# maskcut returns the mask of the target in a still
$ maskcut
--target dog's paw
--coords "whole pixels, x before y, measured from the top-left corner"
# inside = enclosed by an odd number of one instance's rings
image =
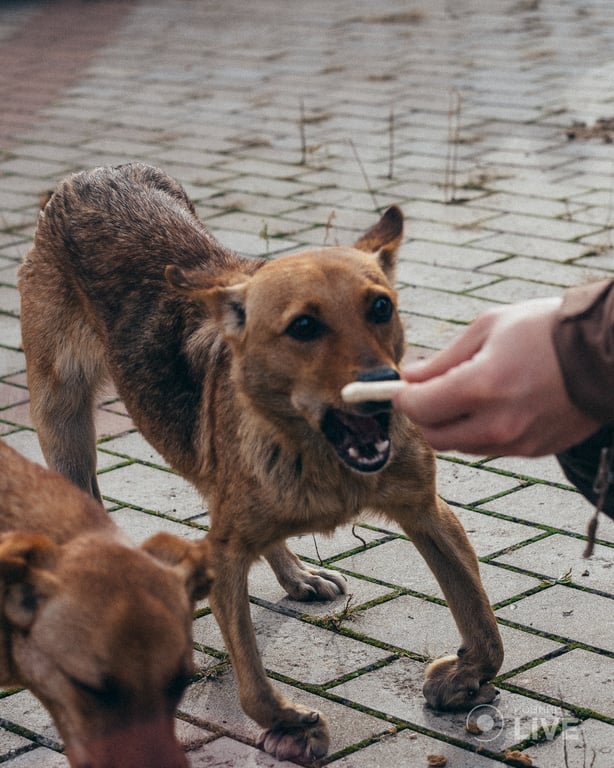
[[[280,760],[292,760],[309,763],[324,756],[328,751],[330,739],[328,727],[326,722],[317,711],[306,711],[300,715],[301,724],[297,725],[279,724],[270,729],[263,731],[258,738],[257,746]]]
[[[315,569],[305,567],[296,570],[291,581],[289,580],[283,585],[291,599],[299,601],[330,601],[347,591],[346,579],[339,573],[322,569]]]
[[[437,659],[428,667],[423,688],[423,693],[429,705],[433,708],[439,710],[467,710],[481,704],[485,704],[494,700],[499,692],[492,684],[479,680],[476,669],[468,667],[458,656],[453,655]]]

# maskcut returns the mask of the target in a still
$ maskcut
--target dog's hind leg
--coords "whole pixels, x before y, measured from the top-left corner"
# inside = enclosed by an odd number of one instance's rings
[[[291,599],[302,601],[332,600],[341,594],[345,594],[347,589],[346,580],[341,574],[321,568],[312,568],[303,563],[289,548],[283,541],[272,546],[265,555],[279,583],[286,591]]]
[[[428,511],[424,510],[408,520],[405,516],[395,516],[424,558],[439,582],[462,638],[462,644],[457,654],[434,660],[427,670],[423,692],[429,704],[436,709],[467,709],[493,700],[498,692],[489,682],[497,673],[503,660],[503,648],[495,617],[482,584],[476,555],[461,524],[445,502],[437,497],[428,504]]]
[[[60,300],[57,306],[51,301],[45,302],[45,292],[35,279],[31,281],[27,275],[21,282],[22,298],[22,339],[26,358],[31,417],[37,432],[43,454],[50,468],[59,472],[100,501],[101,496],[96,477],[96,437],[93,411],[96,392],[106,375],[101,346],[93,331],[75,318]]]
[[[71,381],[63,391],[58,389],[48,391],[44,396],[44,402],[32,403],[31,408],[42,451],[50,468],[59,472],[98,500],[102,500],[96,477],[96,436],[92,412],[93,408],[92,398],[84,391],[79,391],[79,385]]]

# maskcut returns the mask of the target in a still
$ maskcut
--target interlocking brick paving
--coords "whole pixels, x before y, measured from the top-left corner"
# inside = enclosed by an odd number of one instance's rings
[[[614,147],[600,128],[613,117],[614,5],[608,0],[496,0],[337,2],[150,0],[16,1],[0,3],[0,436],[36,461],[43,461],[29,415],[24,356],[21,350],[15,269],[32,241],[40,198],[65,174],[90,166],[139,160],[159,165],[183,182],[203,219],[222,242],[246,253],[273,256],[309,245],[346,243],[372,223],[378,209],[395,202],[407,213],[407,231],[398,271],[399,295],[414,357],[427,355],[451,342],[476,313],[497,304],[561,293],[567,286],[614,275],[613,234]],[[446,758],[449,768],[493,768],[506,764],[505,749],[521,749],[541,768],[614,768],[614,628],[614,522],[602,519],[593,560],[581,560],[590,507],[566,482],[552,457],[537,460],[449,455],[438,459],[439,486],[473,539],[507,649],[497,699],[481,716],[482,734],[468,733],[464,714],[442,715],[425,708],[420,688],[429,654],[455,651],[460,639],[434,579],[398,527],[369,518],[328,538],[303,536],[289,543],[307,562],[337,569],[348,578],[349,595],[330,604],[303,604],[287,599],[265,563],[256,565],[249,579],[254,619],[269,672],[286,695],[325,712],[331,724],[332,748],[324,763],[337,768],[421,768],[432,754]],[[100,485],[110,513],[136,541],[162,529],[193,539],[207,531],[208,515],[194,491],[165,467],[160,456],[143,441],[114,393],[108,391],[98,412]],[[280,765],[254,747],[258,728],[242,714],[219,632],[205,602],[195,616],[195,658],[199,673],[179,708],[178,731],[194,767]],[[13,768],[66,766],[58,736],[45,711],[28,692],[5,691],[0,698],[0,761]]]

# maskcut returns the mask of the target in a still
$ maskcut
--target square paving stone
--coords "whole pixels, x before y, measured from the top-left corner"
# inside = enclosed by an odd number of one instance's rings
[[[216,734],[178,718],[175,718],[175,730],[177,738],[185,751],[190,751],[196,749],[202,745],[216,738]]]
[[[409,596],[401,596],[393,600],[373,607],[357,615],[351,625],[352,629],[360,634],[430,658],[434,658],[456,652],[461,639],[450,611],[444,606]],[[562,647],[554,641],[500,624],[499,629],[503,641],[505,654],[501,672],[509,671]]]
[[[255,740],[262,729],[243,712],[240,706],[236,681],[232,672],[228,670],[211,679],[205,679],[191,686],[179,706],[179,711],[196,722],[202,722],[229,730],[240,738]],[[330,754],[334,753],[351,745],[390,731],[390,724],[373,716],[280,682],[273,681],[274,686],[287,698],[296,703],[321,712],[328,721],[331,738]]]
[[[447,460],[437,459],[437,491],[446,501],[466,505],[475,504],[481,500],[515,488],[520,485],[520,481],[516,478],[486,470],[481,468]]]
[[[335,562],[335,565],[348,571],[430,596],[443,598],[443,594],[434,575],[413,544],[405,539],[396,539],[355,554]],[[485,589],[492,604],[497,603],[538,586],[541,582],[534,577],[511,572],[486,563],[480,563],[480,571]]]
[[[444,757],[449,768],[501,768],[500,762],[435,739],[428,736],[407,731],[388,737],[355,753],[330,764],[331,768],[392,768],[415,768],[428,765],[428,755],[440,755]]]
[[[421,286],[428,288],[435,286],[441,290],[447,290],[460,292],[470,290],[492,282],[487,276],[464,269],[454,269],[449,267],[435,266],[412,260],[412,253],[415,245],[412,241],[410,245],[402,246],[399,252],[400,258],[397,270],[397,283],[402,284]],[[412,232],[412,237],[419,239],[419,234]],[[412,230],[415,223],[412,223]]]
[[[474,750],[481,748],[496,752],[518,744],[545,725],[553,730],[561,718],[570,714],[560,708],[520,695],[504,692],[490,704],[478,705],[468,712],[447,713],[434,711],[427,706],[421,692],[425,665],[409,659],[399,659],[386,666],[360,676],[332,689],[331,692],[355,702],[384,712],[409,723],[441,733],[464,742]],[[469,722],[476,723],[481,730],[481,734],[476,735],[466,730]]]
[[[183,519],[202,514],[203,508],[200,497],[194,488],[180,476],[168,471],[154,468],[135,463],[105,472],[99,476],[99,483],[103,497],[108,497],[117,502],[152,510],[174,517]]]
[[[14,754],[18,751],[33,746],[33,742],[18,734],[12,732],[3,728],[0,728],[0,757],[7,758]]]
[[[66,757],[62,754],[43,747],[39,747],[35,749],[10,760],[10,764],[11,768],[68,768],[68,763]]]
[[[525,478],[532,478],[553,483],[565,484],[570,485],[556,459],[552,456],[546,456],[537,458],[513,457],[497,457],[486,461],[483,466],[503,470]]]
[[[0,339],[2,339],[2,344],[15,349],[19,349],[21,342],[21,328],[19,318],[12,316],[0,314]],[[6,305],[3,301],[0,305],[5,310]]]
[[[472,292],[473,295],[483,298],[508,303],[512,303],[534,299],[543,298],[545,291],[543,284],[517,278],[509,278]],[[557,293],[561,293],[561,289],[548,291],[548,295],[557,295]]]
[[[126,456],[140,461],[157,465],[163,467],[168,467],[167,463],[164,459],[145,439],[139,432],[131,432],[131,433],[100,443],[99,447],[101,451],[115,453],[121,456]]]
[[[610,598],[559,584],[499,609],[496,613],[498,617],[545,632],[604,649],[608,651],[614,651],[614,602]]]
[[[446,347],[454,342],[459,335],[460,329],[463,326],[448,321],[424,316],[416,314],[411,314],[403,315],[403,308],[401,308],[402,318],[407,330],[407,336],[411,344],[429,348],[434,350]]]
[[[61,747],[61,739],[49,713],[31,692],[23,690],[0,699],[0,718],[14,724],[17,724],[46,739],[55,746]]]
[[[134,429],[134,425],[130,417],[124,414],[122,407],[118,408],[115,404],[109,407],[100,407],[96,408],[94,413],[97,438],[111,437],[128,432]]]
[[[453,511],[461,522],[478,557],[485,557],[493,553],[524,541],[542,533],[540,529],[527,525],[510,521],[471,510],[460,508],[454,508]]]
[[[507,277],[514,277],[521,275],[526,279],[546,283],[544,293],[558,293],[560,287],[567,287],[606,278],[610,276],[605,270],[592,269],[569,264],[560,264],[548,260],[536,258],[528,258],[521,256],[515,256],[509,259],[488,266],[481,269],[484,274],[494,274]],[[485,247],[495,247],[492,241],[488,241]],[[549,285],[555,286],[554,291],[549,290]],[[550,223],[545,219],[547,226]]]
[[[8,384],[4,382],[0,382],[0,414],[2,409],[21,403],[27,402],[29,399],[29,395],[26,389]]]
[[[5,377],[26,369],[25,361],[25,357],[23,353],[19,351],[0,346],[0,377]]]
[[[488,501],[480,505],[486,509],[508,515],[519,521],[531,522],[561,530],[586,535],[588,525],[594,509],[582,495],[574,491],[562,489],[541,484],[537,484],[516,491],[512,494]],[[614,542],[614,521],[601,514],[597,536],[601,539]],[[578,545],[581,550],[585,544],[580,541]]]
[[[492,562],[501,562],[536,573],[543,577],[558,580],[566,578],[581,586],[599,590],[614,595],[614,548],[596,545],[592,556],[586,560],[583,556],[583,545],[577,538],[556,534],[498,557]]]
[[[0,413],[0,419],[15,425],[29,428],[33,428],[30,412],[30,407],[28,402],[22,402],[22,403],[3,409]]]
[[[432,710],[425,703],[421,693],[421,676],[415,680],[408,679],[407,670],[410,660],[400,659],[385,667],[366,674],[330,691],[376,710],[380,709],[400,719],[465,742],[475,750],[482,748],[497,752],[519,744],[527,738],[538,734],[541,729],[548,728],[552,733],[561,719],[565,717],[571,719],[570,713],[556,706],[549,705],[524,696],[504,692],[490,704],[479,705],[467,712],[444,713]],[[481,732],[476,735],[466,730],[469,723],[476,724]]]
[[[399,288],[398,293],[403,306],[416,311],[421,307],[429,306],[428,314],[435,317],[458,322],[471,322],[474,318],[492,307],[492,303],[478,297],[474,298],[461,294],[457,294],[423,287],[411,286]]]
[[[206,535],[205,531],[156,515],[129,508],[119,508],[110,512],[112,519],[129,537],[132,542],[139,544],[151,536],[162,531],[193,541],[197,541]]]
[[[269,669],[303,683],[322,684],[386,658],[389,654],[385,651],[337,633],[261,607],[252,605],[251,612],[259,648],[265,668]],[[194,623],[194,641],[221,651],[225,648],[219,627],[211,614],[197,619]]]
[[[293,768],[297,764],[286,761],[280,761],[257,748],[234,740],[227,737],[220,737],[193,751],[189,751],[188,758],[192,768],[230,768],[230,766],[239,766],[245,768]]]
[[[309,558],[315,561],[326,560],[331,557],[335,557],[344,552],[354,550],[364,546],[364,542],[369,543],[384,538],[386,534],[381,532],[358,526],[341,526],[329,535],[317,533],[288,538],[287,543],[292,551],[301,556]]]
[[[614,718],[614,660],[604,656],[581,649],[576,649],[536,666],[508,679],[509,683],[558,700],[568,705],[582,707],[610,718]]]
[[[531,747],[525,750],[526,754],[531,758],[536,766],[544,766],[548,768],[556,766],[564,766],[568,768],[610,768],[614,765],[614,725],[590,719],[576,726],[571,725],[553,738],[547,738],[545,742],[537,746]]]
[[[37,435],[33,430],[20,430],[4,437],[3,440],[14,449],[32,461],[46,467],[46,463],[41,450]]]
[[[487,229],[540,238],[547,238],[565,241],[572,241],[592,233],[596,228],[594,224],[581,223],[543,216],[520,215],[515,213],[504,213],[496,218],[492,218],[482,226]]]

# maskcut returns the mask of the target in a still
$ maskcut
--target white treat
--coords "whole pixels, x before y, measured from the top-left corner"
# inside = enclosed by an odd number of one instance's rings
[[[343,400],[348,403],[356,403],[366,401],[389,401],[398,392],[406,386],[405,382],[398,380],[391,380],[387,381],[353,382],[343,387],[341,391],[341,395]]]

